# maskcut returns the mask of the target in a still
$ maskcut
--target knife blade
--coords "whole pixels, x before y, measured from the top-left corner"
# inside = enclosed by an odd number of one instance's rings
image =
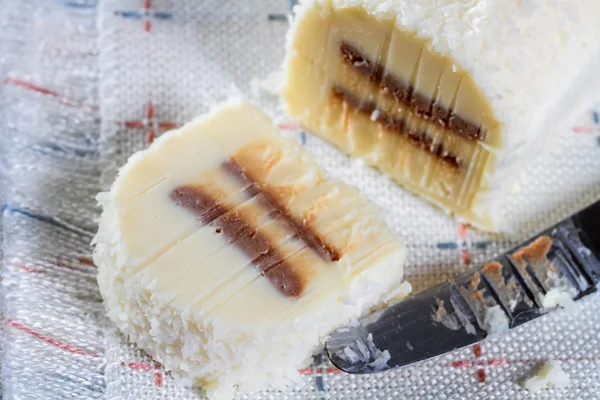
[[[559,304],[566,305],[598,290],[600,283],[600,200],[592,205],[535,236],[509,251],[454,278],[362,319],[359,324],[338,329],[326,341],[325,349],[333,364],[343,371],[354,374],[370,373],[397,368],[428,359],[478,342],[492,334],[499,334],[553,311]]]

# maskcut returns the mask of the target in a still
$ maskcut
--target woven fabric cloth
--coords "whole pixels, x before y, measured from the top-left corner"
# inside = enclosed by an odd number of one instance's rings
[[[407,278],[418,292],[505,250],[600,197],[600,116],[592,111],[582,115],[571,130],[562,132],[556,146],[521,177],[504,212],[516,230],[506,235],[486,235],[456,223],[370,169],[300,129],[283,114],[276,98],[270,92],[272,73],[281,66],[290,3],[286,0],[105,0],[97,4],[92,0],[34,1],[0,0],[0,167],[2,214],[3,341],[2,384],[6,399],[198,399],[198,392],[177,386],[165,369],[123,338],[105,318],[95,279],[95,269],[90,263],[90,243],[98,213],[93,196],[110,185],[116,171],[133,152],[144,148],[157,136],[208,110],[212,104],[238,93],[266,109],[288,135],[298,138],[332,174],[358,187],[384,210],[388,224],[408,244]],[[249,399],[365,399],[528,399],[533,397],[518,386],[517,380],[543,360],[559,359],[572,380],[571,388],[541,392],[536,399],[600,399],[600,298],[596,295],[582,300],[574,313],[559,311],[483,343],[410,367],[375,375],[353,376],[342,374],[317,355],[314,366],[302,371],[304,384],[282,392],[270,391],[238,396]]]
[[[97,38],[95,8],[83,2],[60,2],[6,0],[0,2],[0,186],[2,205],[2,273],[3,336],[2,373],[3,397],[7,399],[102,399],[105,393],[102,325],[105,319],[101,300],[95,279],[96,271],[92,264],[90,242],[96,229],[94,219],[98,213],[93,196],[99,189],[99,177],[102,170],[98,148],[99,124],[97,93]]]

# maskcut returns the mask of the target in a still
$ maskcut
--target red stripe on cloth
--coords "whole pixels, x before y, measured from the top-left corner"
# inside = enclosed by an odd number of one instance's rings
[[[137,370],[148,371],[152,368],[151,367],[150,365],[146,363],[141,363],[131,362],[127,364],[130,369]],[[122,361],[121,365],[125,365],[124,361],[123,363]]]
[[[144,22],[144,31],[146,32],[150,32],[152,28],[152,24],[151,21],[147,20],[145,21]]]
[[[146,126],[146,124],[142,121],[125,121],[124,124],[126,128],[142,128]]]
[[[146,106],[145,116],[149,121],[153,119],[155,114],[155,109],[152,103],[153,102],[148,102],[148,103]]]
[[[163,377],[161,373],[159,372],[155,372],[154,375],[154,382],[157,387],[162,387],[163,383]]]
[[[467,237],[467,227],[466,225],[461,223],[458,228],[458,235],[460,239],[465,240]]]
[[[80,268],[75,267],[67,264],[61,263],[55,263],[54,265],[58,267],[64,268],[69,270],[81,272],[85,272],[85,270]]]
[[[55,264],[50,264],[58,267],[63,268],[74,271],[82,272],[86,272],[85,270],[77,267],[62,263],[53,263]],[[47,271],[48,270],[34,268],[25,266],[17,266],[17,268],[23,271],[33,273],[46,273]],[[88,265],[94,266],[93,264],[85,264]]]
[[[474,363],[470,361],[464,360],[459,360],[451,363],[451,366],[455,368],[467,367],[471,367],[474,366]]]
[[[130,368],[136,370],[148,371],[153,368],[150,364],[141,362],[131,362],[127,364],[125,362],[121,362],[121,366],[126,366],[126,365]]]
[[[10,319],[6,321],[6,325],[22,331],[31,335],[56,347],[74,354],[84,355],[94,357],[99,357],[99,355],[95,353],[82,349],[76,347],[60,341],[51,337],[38,332],[30,328],[19,322]]]
[[[575,133],[592,133],[593,131],[593,129],[589,127],[575,127],[573,128],[572,128]]]
[[[282,123],[277,125],[279,129],[284,130],[295,130],[300,129],[300,126],[296,124],[290,123]]]
[[[152,8],[151,7],[151,0],[143,0],[143,8],[146,9]]]
[[[55,91],[44,88],[29,82],[16,78],[7,77],[3,81],[4,84],[12,84],[23,88],[27,90],[54,97],[60,100],[62,104],[72,107],[83,107],[94,110],[98,110],[98,107],[93,105],[83,104],[77,101],[69,99]]]
[[[487,378],[485,370],[482,368],[481,368],[477,370],[477,376],[480,383],[485,383]]]
[[[455,368],[473,367],[477,365],[500,366],[509,364],[509,360],[505,359],[490,359],[485,361],[479,360],[475,362],[467,360],[459,360],[451,362],[451,366]]]
[[[482,353],[482,349],[480,344],[475,344],[473,347],[473,352],[475,357],[477,358],[481,357]]]
[[[305,375],[324,374],[336,374],[344,372],[337,368],[333,367],[329,367],[327,368],[317,368],[313,370],[312,368],[306,368],[298,371],[301,375]]]
[[[462,249],[461,252],[461,261],[463,265],[467,266],[471,264],[471,255],[469,250],[467,249]]]
[[[91,259],[83,257],[77,257],[76,259],[79,263],[90,266],[95,267],[96,267]]]
[[[177,128],[179,125],[177,123],[166,121],[162,122],[158,122],[158,127],[165,130],[171,130]]]
[[[152,144],[155,139],[156,136],[154,131],[152,130],[151,130],[145,133],[144,140],[146,144]]]
[[[18,266],[17,268],[20,270],[31,273],[44,273],[47,271],[34,268],[23,266]]]
[[[126,365],[133,370],[138,370],[146,372],[152,369],[159,370],[163,367],[161,364],[155,361],[154,362],[154,366],[148,363],[138,362],[131,362]],[[156,371],[153,375],[154,384],[158,387],[163,387],[163,375],[161,371]],[[126,366],[125,362],[121,362],[121,366]]]
[[[124,121],[123,124],[126,128],[136,129],[145,128],[152,123],[146,123],[143,121],[136,121],[130,120],[132,121]],[[169,130],[177,128],[179,124],[169,121],[159,121],[157,124],[161,130]]]
[[[4,79],[3,84],[13,84],[24,88],[28,90],[55,97],[62,97],[59,93],[36,85],[30,82],[25,81],[20,79],[8,77]]]
[[[459,239],[458,244],[460,247],[460,261],[463,266],[468,267],[471,263],[471,254],[469,248],[471,244],[467,241],[468,237],[468,230],[467,225],[461,223],[458,226],[458,232],[457,232]]]
[[[479,382],[484,383],[486,380],[486,375],[485,371],[483,367],[479,367],[476,372]],[[475,344],[473,347],[473,352],[476,359],[480,358],[482,355],[482,348],[480,344]],[[484,365],[479,361],[481,360],[476,360],[478,365]]]

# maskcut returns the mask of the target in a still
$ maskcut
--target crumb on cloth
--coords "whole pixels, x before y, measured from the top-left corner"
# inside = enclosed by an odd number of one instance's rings
[[[566,372],[562,368],[560,362],[555,360],[549,360],[536,367],[531,373],[522,383],[523,388],[531,392],[537,392],[543,389],[547,389],[552,387],[561,389],[570,386],[570,379]]]

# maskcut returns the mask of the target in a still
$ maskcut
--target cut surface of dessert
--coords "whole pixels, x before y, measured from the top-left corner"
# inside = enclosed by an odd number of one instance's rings
[[[562,95],[568,97],[571,109],[591,95],[589,90],[581,90],[582,76],[589,79],[600,51],[594,20],[587,15],[577,24],[550,7],[538,6],[528,19],[519,2],[491,1],[394,1],[306,0],[296,10],[296,18],[289,34],[283,97],[289,113],[309,131],[319,135],[351,155],[362,158],[404,186],[452,214],[481,228],[494,230],[499,228],[496,209],[511,182],[510,176],[519,168],[515,158],[534,158],[522,152],[524,146],[541,141],[546,129],[556,129],[555,123],[542,117],[564,109],[557,104]],[[571,9],[571,14],[589,12],[600,17],[600,5],[585,0]],[[583,64],[563,59],[566,54],[576,54]],[[543,33],[546,26],[552,26],[556,32]],[[510,29],[521,31],[524,37],[516,36]],[[567,33],[573,42],[564,42]],[[561,76],[561,82],[550,81]]]
[[[94,259],[99,268],[98,282],[110,317],[123,332],[178,377],[203,386],[211,397],[230,397],[236,388],[254,390],[282,384],[299,376],[297,371],[319,345],[324,336],[377,304],[401,286],[405,248],[386,227],[373,204],[361,197],[357,190],[328,178],[307,152],[291,139],[282,138],[266,116],[256,108],[240,101],[233,101],[175,131],[165,134],[146,150],[133,155],[120,172],[110,191],[99,196],[103,211],[95,244]]]

